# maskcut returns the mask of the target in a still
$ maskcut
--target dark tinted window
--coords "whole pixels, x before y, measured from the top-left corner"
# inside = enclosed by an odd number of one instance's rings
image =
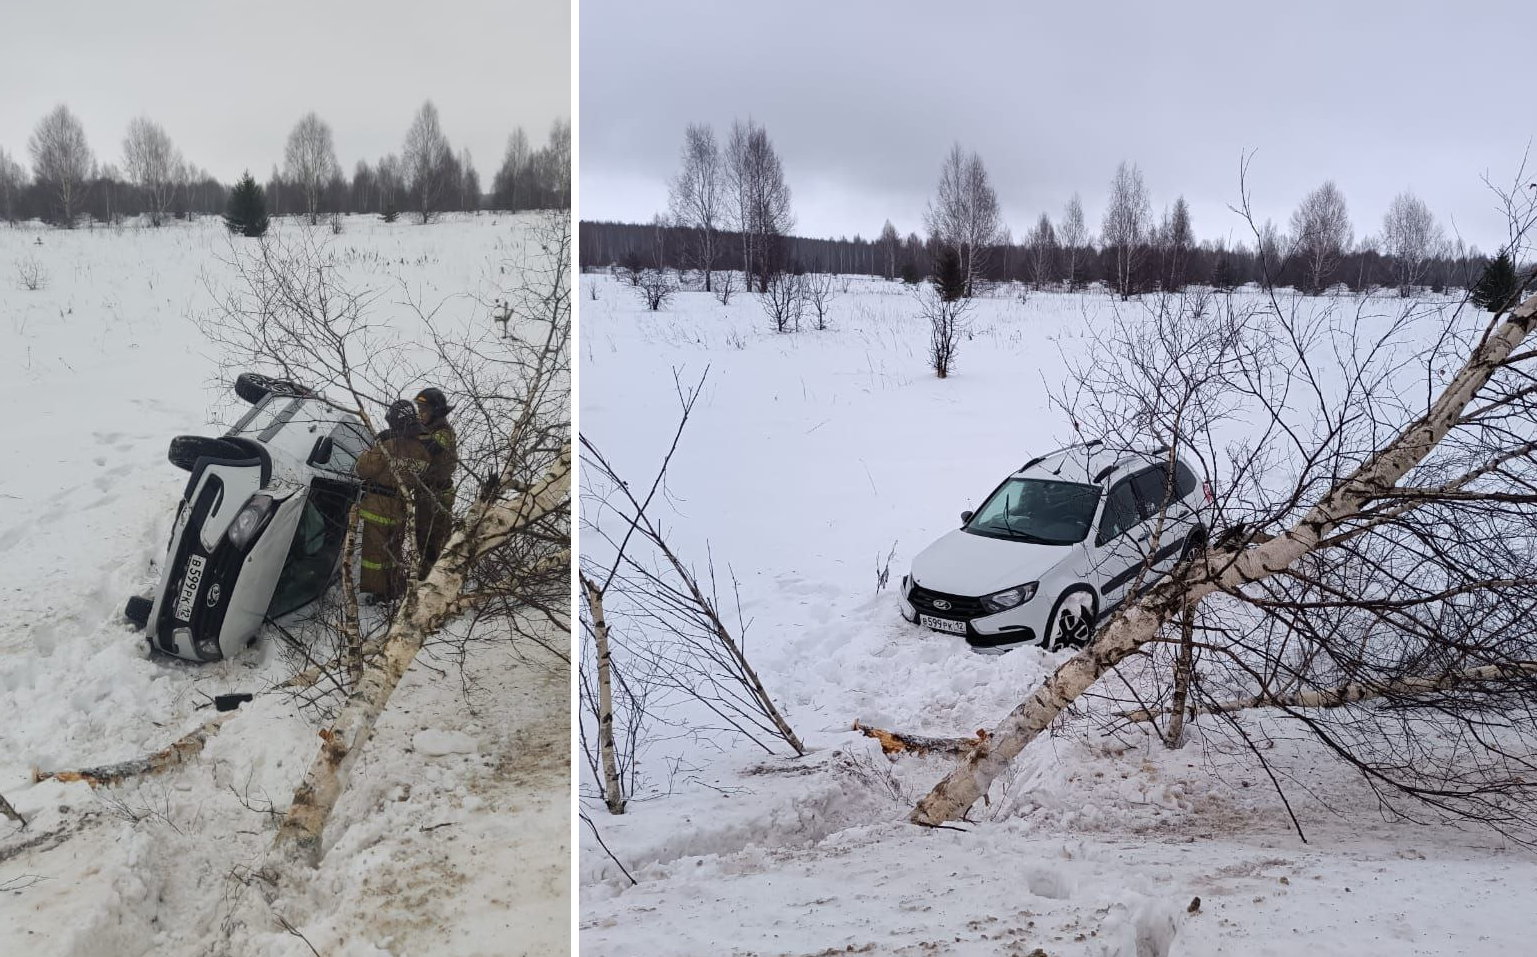
[[[1131,480],[1141,505],[1143,518],[1151,518],[1165,507],[1167,492],[1167,470],[1165,466],[1159,465],[1135,475]]]
[[[1140,523],[1141,518],[1130,480],[1122,480],[1113,487],[1108,494],[1104,511],[1096,541],[1100,546],[1105,544],[1134,526]]]
[[[1175,468],[1176,488],[1177,496],[1182,499],[1187,498],[1196,491],[1198,483],[1194,474],[1184,462],[1177,460]]]

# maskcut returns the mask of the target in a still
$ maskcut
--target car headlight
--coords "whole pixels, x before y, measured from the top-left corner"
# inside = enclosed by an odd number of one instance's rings
[[[227,539],[237,549],[244,550],[272,513],[275,501],[267,494],[253,495],[231,523],[226,532]]]
[[[984,596],[979,600],[983,606],[993,612],[1001,612],[1018,606],[1030,600],[1035,595],[1038,583],[1028,583]]]

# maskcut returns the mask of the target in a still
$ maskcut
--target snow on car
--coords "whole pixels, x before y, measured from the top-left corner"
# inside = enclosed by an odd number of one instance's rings
[[[1186,463],[1175,458],[1171,482],[1167,449],[1147,452],[1113,452],[1097,440],[1035,457],[997,486],[978,509],[961,513],[962,524],[918,554],[902,584],[901,612],[906,619],[934,630],[963,636],[975,648],[998,649],[1038,642],[1049,650],[1084,645],[1098,622],[1110,617],[1125,600],[1150,586],[1207,537],[1210,490]]]
[[[155,594],[128,599],[125,617],[144,629],[153,649],[193,661],[215,661],[233,656],[250,645],[264,621],[297,611],[322,596],[337,578],[349,511],[361,488],[353,465],[372,440],[360,420],[295,383],[247,373],[236,379],[236,392],[253,405],[223,437],[179,436],[170,443],[168,460],[191,473],[180,503]]]

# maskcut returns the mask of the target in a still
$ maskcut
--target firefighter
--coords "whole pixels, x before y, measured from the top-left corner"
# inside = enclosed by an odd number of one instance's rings
[[[410,401],[399,400],[391,404],[386,415],[387,429],[379,434],[377,441],[357,461],[356,470],[365,487],[358,511],[363,521],[361,591],[379,601],[397,599],[404,590],[407,577],[405,534],[408,517],[404,495],[411,495],[413,502],[421,502],[425,488],[421,479],[431,461],[420,422]],[[423,520],[418,508],[417,522]]]
[[[425,433],[424,441],[430,456],[430,463],[422,478],[426,489],[419,504],[418,545],[422,561],[422,574],[426,575],[440,554],[451,532],[455,494],[454,479],[458,463],[456,434],[446,415],[453,409],[440,389],[428,387],[415,397],[417,413]]]

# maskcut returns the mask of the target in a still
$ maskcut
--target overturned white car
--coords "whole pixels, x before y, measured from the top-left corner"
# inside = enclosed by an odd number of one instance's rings
[[[321,597],[337,578],[349,512],[361,489],[354,471],[356,459],[372,442],[360,419],[293,383],[245,373],[236,380],[236,391],[254,406],[222,437],[179,436],[170,442],[169,461],[190,472],[154,595],[129,599],[124,615],[145,631],[154,649],[191,660],[211,661],[232,656],[247,647],[265,621],[297,610]]]

